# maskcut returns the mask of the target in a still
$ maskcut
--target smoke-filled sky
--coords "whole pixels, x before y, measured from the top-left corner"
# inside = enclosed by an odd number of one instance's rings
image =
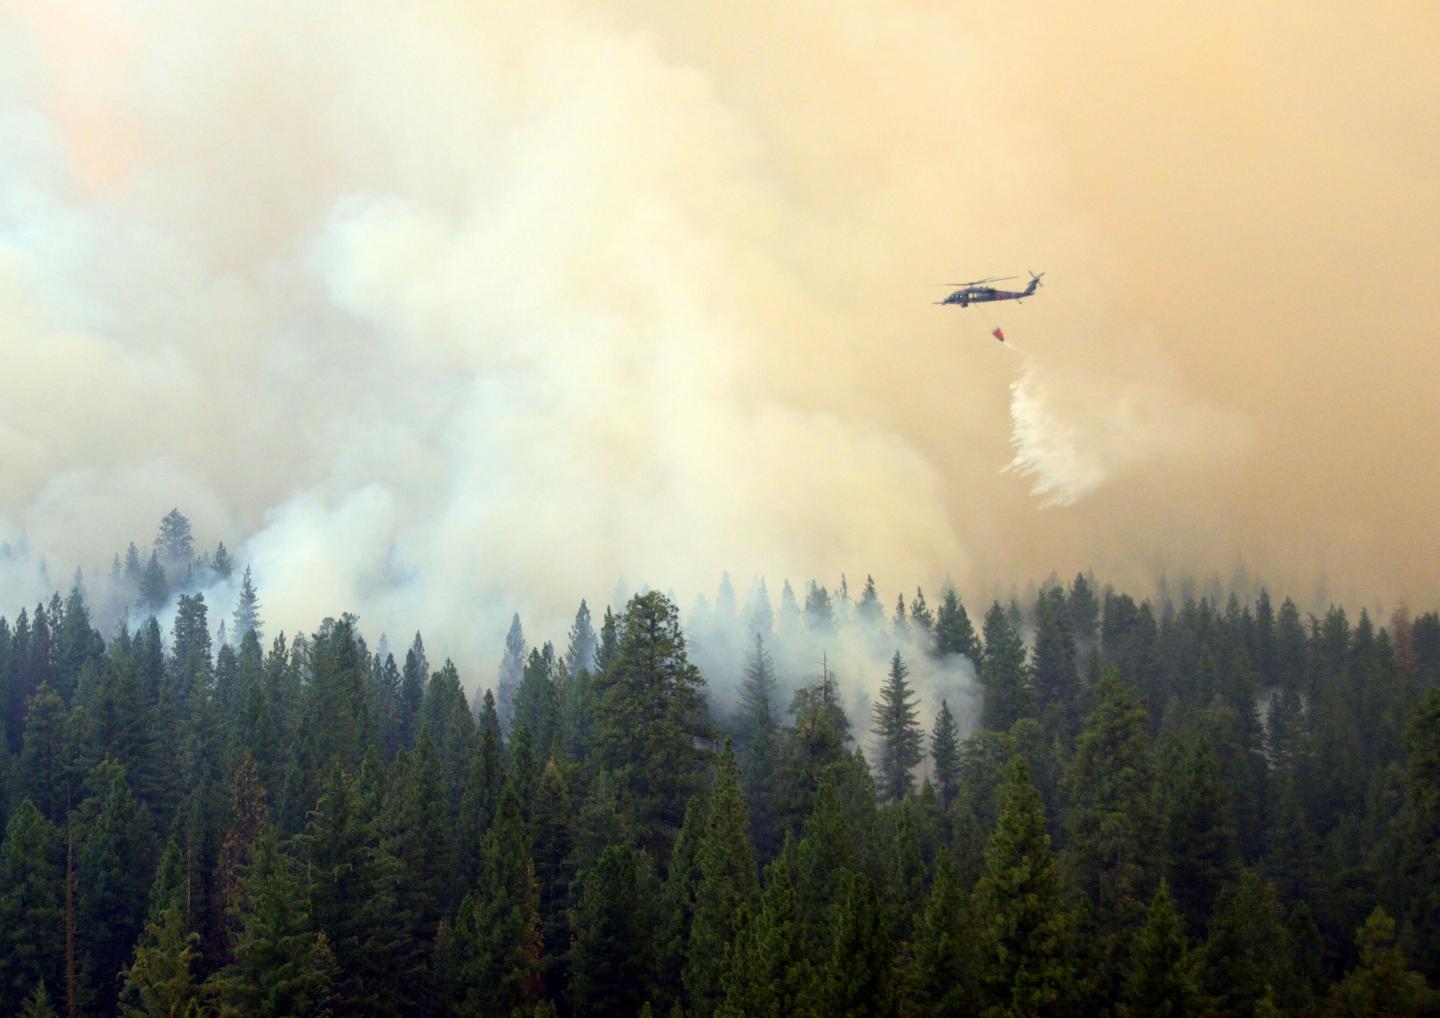
[[[685,592],[712,589],[720,571],[779,580],[875,575],[883,593],[949,579],[971,592],[1087,567],[1124,585],[1179,571],[1247,573],[1308,591],[1322,572],[1335,595],[1432,605],[1440,591],[1440,442],[1440,74],[1440,9],[1432,4],[1071,4],[618,2],[258,4],[12,0],[0,8],[0,538],[23,533],[56,573],[98,568],[179,505],[206,547],[222,538],[255,568],[269,620],[291,627],[353,609],[369,631],[426,628],[431,645],[489,652],[515,609],[553,638],[581,595],[604,602],[619,577]],[[1045,270],[1045,288],[1022,306],[934,307],[953,280]],[[4,575],[6,611],[33,594],[15,571]]]

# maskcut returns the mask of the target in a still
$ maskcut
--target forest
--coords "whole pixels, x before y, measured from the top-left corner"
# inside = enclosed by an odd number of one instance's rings
[[[269,633],[258,584],[244,569],[234,605],[208,605],[203,588],[240,570],[223,545],[197,556],[186,518],[166,516],[148,557],[129,547],[91,604],[84,579],[0,620],[0,1014],[170,1016],[911,1016],[1399,1016],[1440,1014],[1440,617],[1397,609],[1383,622],[1332,604],[1312,612],[1265,590],[1130,596],[1084,573],[969,609],[954,589],[881,597],[876,585],[783,587],[776,610],[762,582],[740,606],[727,576],[714,599],[683,616],[671,595],[648,589],[599,610],[580,600],[568,634],[532,647],[515,617],[497,671],[475,677],[427,657],[422,618],[400,652],[342,612],[307,632]],[[847,646],[862,645],[885,665],[865,692]]]

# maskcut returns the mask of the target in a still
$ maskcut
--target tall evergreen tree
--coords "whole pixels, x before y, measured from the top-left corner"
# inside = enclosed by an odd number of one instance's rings
[[[1030,684],[1023,643],[1001,605],[995,601],[984,620],[984,649],[980,667],[980,682],[984,692],[981,727],[995,731],[1005,731],[1018,719],[1031,716]]]
[[[596,656],[598,649],[598,640],[592,624],[591,613],[586,601],[582,598],[569,633],[569,640],[566,659],[573,675],[582,671],[591,672],[596,671]]]
[[[98,1012],[114,1011],[118,983],[143,924],[146,912],[150,860],[154,851],[147,833],[148,819],[131,793],[122,767],[110,761],[98,765],[86,779],[87,797],[73,818],[77,941],[83,980]]]
[[[635,596],[627,606],[616,656],[598,682],[599,706],[595,736],[597,762],[615,773],[635,808],[645,844],[663,856],[682,818],[681,805],[701,786],[706,760],[696,741],[710,732],[702,689],[705,682],[687,656],[675,606],[659,591]]]
[[[981,970],[980,982],[987,1013],[1006,1015],[1058,1015],[1068,1013],[1076,998],[1076,965],[1075,920],[1067,903],[1060,871],[1052,854],[1041,798],[1030,780],[1023,759],[1017,758],[1011,765],[1005,803],[985,852],[985,871],[974,891],[976,915],[980,917]]]
[[[515,613],[505,639],[504,651],[499,665],[496,684],[497,703],[502,730],[509,733],[514,715],[514,697],[523,678],[527,653],[527,647],[518,613]]]
[[[727,952],[724,1004],[718,1013],[728,1018],[816,1018],[823,1013],[815,961],[807,947],[812,938],[805,926],[805,916],[792,875],[795,844],[787,838],[786,846],[766,870],[765,887],[758,908],[745,910],[732,946]]]
[[[1407,968],[1402,952],[1395,944],[1395,922],[1383,908],[1377,907],[1357,932],[1356,939],[1360,954],[1360,964],[1332,989],[1329,1013],[1336,1018],[1370,1018],[1374,1016],[1419,1016],[1433,1013],[1440,1005],[1440,994],[1427,986],[1423,976]]]
[[[279,849],[276,830],[267,824],[255,842],[253,859],[235,903],[237,933],[233,947],[234,961],[210,980],[207,987],[218,1004],[220,1013],[273,1018],[301,1015],[329,1016],[336,961],[324,933],[316,930],[300,872],[294,862]]]
[[[533,833],[533,857],[539,926],[541,993],[548,999],[562,999],[567,979],[566,958],[570,936],[569,911],[573,904],[575,873],[573,853],[575,820],[570,792],[561,770],[552,758],[546,765],[541,777],[531,822]]]
[[[248,633],[254,633],[257,640],[263,640],[263,624],[260,614],[261,604],[252,580],[251,566],[247,565],[242,576],[242,584],[232,616],[233,623],[230,636],[238,645]]]
[[[828,590],[812,580],[808,588],[805,605],[805,622],[809,631],[822,637],[833,633],[835,629],[835,620],[832,602]]]
[[[1105,667],[1091,691],[1096,706],[1087,715],[1072,758],[1065,771],[1064,858],[1070,884],[1089,898],[1101,946],[1115,962],[1123,948],[1122,937],[1140,922],[1163,860],[1158,854],[1164,832],[1163,820],[1156,804],[1157,786],[1148,737],[1148,720],[1136,694],[1122,682],[1116,669]],[[1111,966],[1118,979],[1119,965]]]
[[[935,782],[943,810],[949,811],[958,791],[960,776],[960,746],[957,726],[946,700],[942,700],[930,738],[930,749],[934,770]]]
[[[742,787],[750,807],[753,840],[760,858],[771,858],[779,846],[779,833],[777,811],[777,775],[782,749],[777,707],[778,688],[770,655],[765,647],[763,636],[756,632],[753,646],[746,658],[744,679],[737,709],[741,763],[740,767]]]
[[[175,507],[161,519],[155,542],[155,549],[167,571],[177,578],[183,578],[186,570],[195,559],[191,522]]]
[[[644,852],[626,845],[612,845],[603,850],[592,866],[581,875],[581,889],[575,915],[575,937],[569,960],[571,976],[569,993],[576,1014],[613,1015],[637,1014],[650,998],[651,981],[656,959],[653,879]]]
[[[727,967],[726,949],[733,941],[744,914],[755,908],[759,895],[754,856],[748,832],[749,817],[739,783],[738,765],[727,741],[714,787],[710,791],[705,833],[696,852],[698,878],[683,978],[691,1008],[702,1014],[712,1013],[722,1004]]]
[[[883,798],[892,801],[903,800],[914,788],[913,768],[923,759],[923,741],[912,692],[907,681],[908,669],[897,650],[892,660],[887,680],[881,689],[880,699],[873,708],[873,732],[876,736],[880,771],[879,787]]]
[[[1404,777],[1404,803],[1396,823],[1400,833],[1400,863],[1406,889],[1404,917],[1413,925],[1420,971],[1433,981],[1440,981],[1440,690],[1430,690],[1415,710],[1408,734],[1409,748]]]
[[[1145,922],[1134,941],[1119,1010],[1121,1018],[1198,1018],[1207,1013],[1206,1002],[1201,994],[1188,948],[1184,927],[1167,883],[1162,879],[1148,906]]]
[[[64,986],[62,963],[64,940],[64,849],[59,830],[45,818],[28,797],[11,814],[0,850],[0,1013],[19,1013],[26,996],[41,982],[58,988]]]
[[[151,611],[157,611],[163,607],[169,598],[170,588],[164,568],[161,564],[157,553],[152,551],[150,559],[141,574],[138,586],[138,593],[141,605]]]
[[[894,949],[885,930],[883,916],[873,882],[865,875],[843,871],[839,876],[839,888],[831,909],[829,953],[820,975],[823,1014],[846,1018],[892,1015],[895,1007]]]
[[[977,999],[978,943],[977,916],[972,912],[969,891],[947,852],[942,850],[936,864],[935,878],[916,930],[913,990],[920,1013],[937,1014],[972,1014],[980,1012]]]
[[[514,789],[507,789],[502,798],[497,817],[485,836],[479,885],[463,899],[453,926],[443,927],[437,945],[437,961],[442,989],[460,1015],[506,1015],[534,1003],[540,973],[542,940],[530,845]]]

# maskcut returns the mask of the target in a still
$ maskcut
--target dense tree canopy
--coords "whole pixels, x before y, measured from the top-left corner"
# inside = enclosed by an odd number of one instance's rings
[[[419,633],[394,655],[343,612],[304,633],[264,634],[257,577],[222,550],[196,558],[187,520],[167,515],[153,551],[130,547],[112,573],[121,599],[92,604],[81,585],[0,621],[0,1013],[97,1015],[1041,1015],[1414,1015],[1434,1013],[1440,961],[1440,626],[1436,615],[1398,612],[1387,623],[1269,595],[1135,599],[1083,574],[989,608],[978,635],[955,591],[883,596],[871,577],[853,602],[847,584],[784,583],[777,612],[762,580],[739,602],[727,576],[713,604],[684,627],[673,600],[653,590],[595,611],[583,600],[568,631],[528,643],[516,615],[490,689],[449,661],[435,668]],[[869,676],[838,654],[857,645],[872,657]]]

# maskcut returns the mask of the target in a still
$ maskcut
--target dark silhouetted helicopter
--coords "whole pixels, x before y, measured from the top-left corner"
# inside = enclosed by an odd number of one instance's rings
[[[1023,291],[1013,291],[1001,290],[983,284],[1017,278],[1013,276],[1009,277],[990,277],[986,279],[951,285],[961,287],[936,304],[958,304],[963,308],[971,304],[1004,300],[1019,300],[1031,296],[1040,284],[1041,277],[1046,273],[1036,274],[1030,271],[1031,280]]]

